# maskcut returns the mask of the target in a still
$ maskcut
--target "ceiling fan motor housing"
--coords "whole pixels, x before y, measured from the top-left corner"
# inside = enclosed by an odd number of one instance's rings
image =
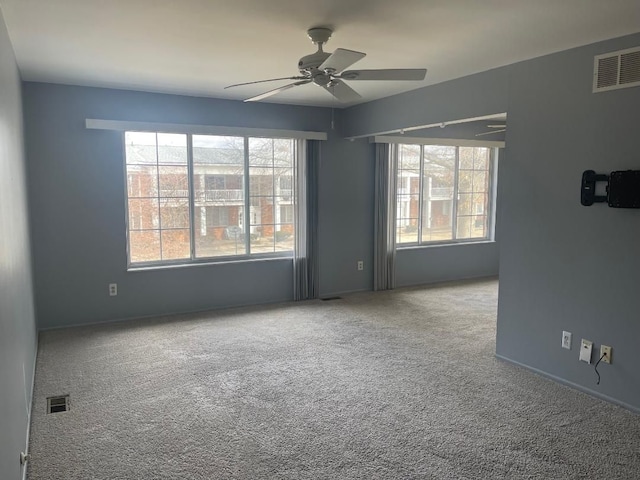
[[[299,60],[298,65],[299,71],[303,74],[307,73],[311,73],[319,67],[331,54],[331,53],[321,51],[317,51],[317,52],[303,57]]]

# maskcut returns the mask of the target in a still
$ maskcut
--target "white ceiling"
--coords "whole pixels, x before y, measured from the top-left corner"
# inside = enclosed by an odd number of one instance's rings
[[[243,99],[289,83],[285,81],[223,90],[229,84],[298,74],[297,59],[316,50],[306,35],[306,29],[315,26],[331,26],[335,31],[325,50],[332,51],[338,47],[365,52],[367,56],[351,68],[429,68],[424,82],[359,81],[350,84],[368,101],[565,49],[640,31],[640,0],[251,0],[0,0],[0,4],[22,76],[24,80],[131,89],[235,99]],[[304,85],[270,98],[269,102],[328,106],[338,106],[327,92],[314,85]]]

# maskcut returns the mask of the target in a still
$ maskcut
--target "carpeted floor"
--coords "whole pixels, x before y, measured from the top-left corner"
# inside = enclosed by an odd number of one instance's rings
[[[497,281],[487,280],[387,292],[354,294],[343,299],[221,311],[44,332],[40,336],[31,437],[29,480],[155,479],[640,479],[640,416],[494,359]],[[47,396],[70,393],[71,411],[45,415]]]

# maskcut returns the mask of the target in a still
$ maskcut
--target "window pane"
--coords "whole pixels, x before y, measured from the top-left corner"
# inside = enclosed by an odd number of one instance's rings
[[[483,238],[487,237],[487,217],[483,215],[472,216],[471,231],[471,238]]]
[[[456,147],[442,146],[424,146],[424,169],[425,175],[431,176],[440,183],[453,184],[453,178],[455,169]]]
[[[458,194],[458,216],[471,215],[472,213],[472,200],[473,194]]]
[[[294,221],[294,206],[291,204],[287,205],[280,205],[279,210],[280,213],[278,221],[282,222],[291,223],[291,225]]]
[[[484,215],[487,213],[488,197],[488,193],[475,193],[473,196],[473,201],[472,214],[480,214]]]
[[[194,166],[218,165],[228,170],[230,167],[237,166],[241,167],[241,173],[244,163],[244,137],[237,137],[206,135],[192,135],[193,149],[193,160]],[[238,173],[236,169],[234,173]]]
[[[195,221],[196,257],[206,257],[240,255],[246,253],[244,231],[243,226],[243,205],[225,205],[220,202],[209,202],[208,206],[203,204],[195,209]]]
[[[246,251],[244,240],[244,234],[239,226],[230,226],[228,227],[218,227],[210,229],[210,233],[205,236],[201,235],[196,237],[196,257],[203,258],[225,256],[244,255]]]
[[[420,145],[399,145],[398,156],[398,168],[401,170],[412,170],[419,173],[420,167]]]
[[[128,224],[129,230],[135,230],[156,229],[160,227],[159,218],[159,205],[157,199],[137,199],[129,199],[128,203],[129,225]]]
[[[294,146],[294,141],[290,139],[274,139],[274,166],[278,167],[293,168]]]
[[[423,224],[422,241],[443,241],[452,239],[452,202],[454,189],[455,175],[456,148],[448,146],[424,146],[424,153],[423,206]]]
[[[437,241],[442,241],[451,240],[453,235],[452,228],[452,215],[451,200],[426,200],[423,202],[422,235],[422,242]]]
[[[474,157],[474,170],[488,170],[489,166],[489,162],[491,151],[489,148],[475,148]]]
[[[179,230],[165,230],[161,231],[162,255],[163,260],[183,259],[190,258],[190,248],[189,229],[181,229]]]
[[[162,198],[160,202],[161,229],[185,228],[189,229],[189,208],[188,199]],[[186,243],[190,243],[188,239]]]
[[[156,197],[158,193],[157,186],[157,166],[139,165],[126,165],[127,177],[127,193],[129,198],[144,197]]]
[[[260,196],[272,196],[274,193],[274,188],[273,168],[268,168],[250,167],[249,189],[251,197]]]
[[[125,144],[126,164],[157,164],[156,134],[151,132],[125,132]]]
[[[275,251],[275,226],[270,224],[260,224],[256,225],[251,225],[251,236],[250,234],[251,250],[252,253],[271,253]]]
[[[193,164],[194,211],[195,254],[197,258],[242,255],[246,253],[243,227],[244,189],[244,137],[239,137],[204,135],[193,135]]]
[[[157,230],[145,231],[129,231],[129,253],[131,263],[142,262],[157,261],[161,261],[160,242],[160,232]]]
[[[473,191],[473,176],[474,172],[470,170],[460,170],[458,177],[458,193],[469,193]]]
[[[488,176],[486,171],[474,171],[473,174],[473,192],[484,192],[488,191]]]
[[[275,251],[293,251],[294,247],[294,228],[292,223],[288,223],[286,224],[275,224],[275,230],[274,235]]]
[[[189,194],[188,189],[188,172],[187,167],[158,166],[159,174],[159,180],[160,188],[159,195],[162,197],[183,197],[188,198]]]
[[[457,226],[456,239],[466,239],[471,238],[471,230],[472,216],[461,216],[463,217],[458,217],[457,222]]]
[[[274,164],[275,148],[274,140],[265,138],[249,138],[249,166],[258,166],[273,167]]]
[[[416,243],[418,240],[418,218],[398,218],[397,223],[397,236],[396,243]]]
[[[462,169],[469,169],[469,170],[473,169],[475,152],[476,148],[472,147],[459,147],[459,168]]]
[[[176,164],[187,165],[187,136],[184,134],[179,134],[157,133],[158,155],[158,163],[168,165]]]

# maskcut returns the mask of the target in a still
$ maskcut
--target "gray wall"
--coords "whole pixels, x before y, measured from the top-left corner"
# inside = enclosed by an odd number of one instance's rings
[[[45,328],[143,316],[292,300],[292,261],[286,259],[222,264],[131,272],[126,272],[124,180],[121,135],[114,132],[84,129],[84,119],[89,118],[325,131],[329,129],[331,112],[327,109],[238,102],[190,97],[33,83],[24,83],[24,93],[36,293],[39,327]],[[330,131],[330,140],[322,143],[319,197],[321,295],[371,289],[371,279],[373,196],[373,155],[366,141],[349,142]],[[118,283],[118,297],[108,297],[108,283]],[[356,261],[365,260],[366,269],[363,273],[356,270]]]
[[[500,287],[497,338],[497,355],[589,392],[640,411],[640,351],[636,344],[640,334],[638,286],[640,282],[640,210],[611,209],[603,205],[582,208],[578,197],[582,171],[590,168],[602,173],[622,169],[640,169],[640,87],[595,94],[591,92],[594,55],[640,45],[638,34],[547,56],[351,108],[345,114],[346,135],[357,136],[423,124],[508,111],[505,158],[499,163],[498,220]],[[455,271],[466,259],[488,253],[475,246],[454,252],[454,247],[398,252],[400,282],[429,281],[426,270]],[[601,365],[602,381],[598,386],[593,366],[578,362],[578,345],[581,338],[613,347],[613,365]],[[560,348],[562,330],[572,331],[574,338],[572,351]]]
[[[389,97],[349,108],[344,113],[344,136],[349,137],[377,134],[398,129],[464,119],[507,112],[508,108],[508,89],[509,69],[504,67]]]
[[[21,468],[19,462],[19,452],[25,451],[30,409],[34,365],[37,341],[34,314],[27,214],[27,200],[25,179],[22,128],[22,110],[20,98],[20,81],[13,53],[3,19],[0,12],[0,404],[2,411],[0,415],[0,475],[3,479],[14,480],[21,478]]]
[[[386,98],[347,109],[343,115],[344,126],[342,131],[345,136],[371,135],[402,128],[507,112],[508,94],[508,69],[502,68]],[[398,249],[396,257],[396,283],[399,287],[478,277],[494,276],[498,274],[499,228],[498,222],[495,241],[472,244],[462,244],[443,246]],[[487,131],[486,124],[501,123],[494,121],[447,126],[443,128],[433,128],[407,132],[406,137],[451,138],[477,140],[476,133]],[[485,140],[501,141],[505,138],[503,134],[496,134]],[[505,152],[499,154],[502,161]]]
[[[587,207],[580,206],[579,189],[582,171],[590,169],[603,173],[623,169],[640,169],[640,87],[595,94],[591,92],[594,55],[640,45],[640,34],[573,50],[514,65],[511,69],[509,96],[509,129],[507,133],[507,160],[501,166],[499,215],[501,224],[500,289],[497,341],[497,354],[598,394],[610,397],[640,410],[640,350],[636,344],[640,334],[640,210],[612,209],[603,204]],[[613,346],[613,365],[601,365],[602,382],[597,386],[593,366],[578,362],[579,341],[582,337],[595,343]],[[560,349],[562,330],[573,332],[573,347],[571,351]]]
[[[493,276],[498,275],[499,261],[499,234],[497,225],[494,240],[480,243],[435,246],[426,248],[421,247],[398,249],[396,257],[396,283],[398,287],[426,284],[454,280]],[[504,133],[498,133],[483,137],[475,137],[476,133],[482,133],[488,131],[486,125],[501,123],[494,120],[490,121],[473,122],[426,129],[407,132],[405,137],[410,138],[414,137],[435,138],[504,141],[505,137]],[[505,156],[504,149],[500,149],[497,163],[501,163]],[[451,112],[442,112],[441,115],[451,115]]]
[[[445,245],[426,248],[412,248],[398,249],[396,257],[396,283],[398,287],[408,286],[471,278],[493,276],[498,275],[498,258],[499,248],[497,242],[483,242],[464,245]]]
[[[319,181],[319,202],[320,206],[318,231],[319,235],[320,271],[319,280],[321,297],[361,290],[373,290],[373,230],[374,208],[374,146],[366,140],[347,141],[338,140],[324,144],[324,152]],[[364,260],[364,271],[357,271],[357,260]]]

